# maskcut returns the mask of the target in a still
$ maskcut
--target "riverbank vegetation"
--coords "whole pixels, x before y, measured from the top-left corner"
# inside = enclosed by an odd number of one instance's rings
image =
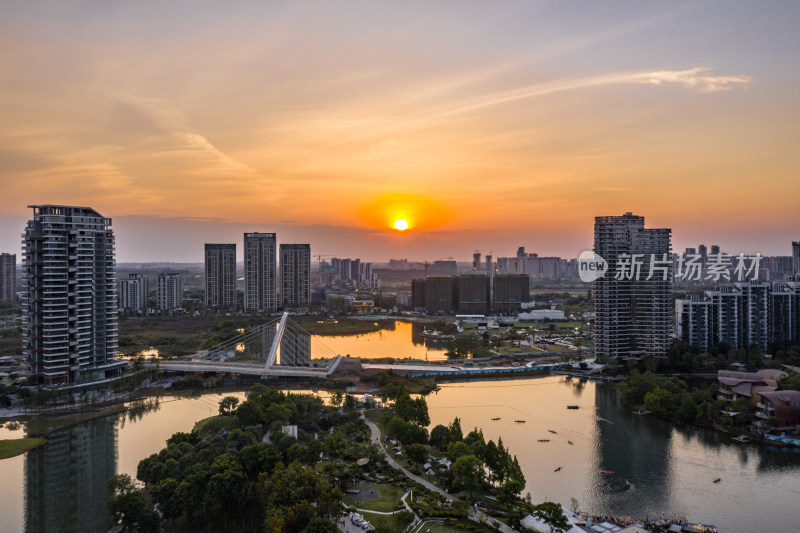
[[[271,317],[245,316],[222,317],[209,314],[202,314],[197,316],[183,315],[147,317],[131,317],[121,316],[119,323],[119,350],[126,356],[133,356],[142,351],[155,349],[160,357],[165,358],[188,355],[201,349],[211,347],[237,335],[242,328],[247,328],[262,324],[268,321]]]
[[[342,492],[363,476],[391,478],[383,472],[387,467],[382,456],[370,442],[368,428],[360,418],[350,395],[342,408],[326,407],[318,396],[280,392],[256,383],[241,405],[229,397],[220,401],[220,415],[200,421],[190,433],[176,433],[168,440],[165,448],[140,462],[136,477],[145,484],[145,488],[132,488],[118,479],[109,507],[126,526],[146,530],[152,520],[147,506],[157,503],[166,522],[157,526],[173,531],[209,526],[212,530],[334,533],[336,521],[343,511]],[[138,506],[134,511],[120,512],[131,500]],[[358,459],[367,459],[366,464],[355,464]]]
[[[717,399],[718,387],[716,381],[690,387],[685,381],[675,377],[660,377],[650,372],[641,373],[635,370],[616,386],[621,393],[621,400],[624,405],[634,408],[643,408],[652,412],[658,416],[672,421],[712,428],[727,429],[742,428],[754,411],[754,406],[745,399],[739,399],[729,404],[722,400]]]
[[[20,455],[45,443],[47,439],[41,438],[23,438],[19,439],[14,439],[0,440],[0,460]]]
[[[757,345],[735,350],[725,343],[721,343],[711,348],[706,352],[700,352],[685,341],[674,339],[669,348],[665,357],[658,358],[645,356],[642,361],[628,361],[624,367],[614,361],[610,362],[607,373],[611,375],[636,369],[642,372],[649,371],[655,374],[671,373],[680,374],[704,374],[715,373],[719,370],[733,368],[732,365],[739,365],[742,370],[753,371],[764,368],[776,368],[781,369],[783,365],[800,365],[800,345],[770,345],[770,357],[765,357],[761,347]]]
[[[390,389],[381,391],[384,398],[394,402],[392,408],[370,411],[369,415],[383,430],[395,455],[394,459],[413,473],[421,476],[449,492],[470,498],[492,494],[498,507],[493,509],[517,524],[524,514],[517,504],[525,485],[525,479],[517,459],[504,445],[501,437],[496,443],[491,440],[487,442],[481,429],[475,428],[465,435],[459,418],[455,418],[449,425],[435,425],[429,434],[425,428],[430,424],[426,401],[422,396],[413,400],[402,385],[395,385]],[[465,516],[455,505],[453,509],[443,510],[440,503],[428,509],[415,509],[420,516]]]
[[[292,319],[308,332],[314,335],[329,336],[339,336],[358,335],[371,333],[379,331],[388,326],[384,322],[394,322],[394,317],[390,320],[377,322],[373,321],[353,319],[342,315],[338,315],[334,318],[329,318],[326,316],[293,316]]]

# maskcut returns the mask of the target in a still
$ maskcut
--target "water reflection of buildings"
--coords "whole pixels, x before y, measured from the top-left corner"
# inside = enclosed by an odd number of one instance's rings
[[[602,512],[651,515],[664,511],[679,512],[680,509],[670,509],[670,492],[672,485],[671,429],[668,425],[647,417],[640,417],[620,408],[617,392],[612,384],[599,384],[595,389],[597,450],[596,469],[591,485],[595,487],[596,510]],[[617,474],[604,475],[600,471],[611,471]]]
[[[106,532],[111,525],[111,520],[106,507],[108,497],[107,480],[116,474],[117,460],[116,450],[117,440],[116,416],[107,416],[78,424],[52,433],[47,436],[47,444],[28,452],[25,461],[26,496],[25,511],[26,532],[34,533],[51,532],[65,533],[76,532]]]

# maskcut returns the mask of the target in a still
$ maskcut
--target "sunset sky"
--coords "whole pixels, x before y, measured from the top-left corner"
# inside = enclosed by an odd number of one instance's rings
[[[689,2],[453,1],[214,1],[60,2],[8,0],[0,8],[0,251],[17,252],[29,204],[89,205],[115,221],[118,261],[201,261],[203,242],[236,242],[240,249],[243,231],[277,231],[279,242],[310,242],[313,253],[381,260],[391,258],[468,260],[475,249],[508,257],[521,245],[541,255],[575,256],[591,245],[593,217],[631,211],[646,217],[648,227],[672,227],[674,248],[718,243],[727,251],[787,255],[800,230],[800,2],[693,1]],[[392,229],[397,218],[408,219],[408,231]]]

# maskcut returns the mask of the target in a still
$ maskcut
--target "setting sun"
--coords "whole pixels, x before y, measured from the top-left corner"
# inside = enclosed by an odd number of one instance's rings
[[[408,228],[408,224],[406,220],[404,219],[397,219],[394,225],[395,230],[396,229],[402,231],[406,230]]]

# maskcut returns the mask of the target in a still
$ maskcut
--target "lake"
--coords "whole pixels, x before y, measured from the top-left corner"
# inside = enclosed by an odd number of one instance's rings
[[[381,321],[381,330],[367,334],[348,336],[331,336],[311,335],[311,342],[312,358],[327,357],[338,355],[358,357],[364,359],[372,359],[390,357],[401,359],[409,358],[425,360],[446,360],[446,343],[429,339],[423,336],[424,324],[399,321]]]
[[[534,502],[547,499],[569,505],[572,496],[578,500],[580,509],[597,513],[631,514],[638,517],[659,516],[662,512],[717,525],[721,532],[800,531],[800,455],[798,451],[741,444],[724,435],[688,427],[678,427],[650,416],[636,416],[620,405],[613,385],[549,377],[503,381],[472,381],[441,384],[441,389],[427,397],[432,424],[446,424],[458,415],[465,433],[474,427],[481,427],[487,440],[500,438],[519,460]],[[4,531],[52,532],[105,531],[109,519],[105,513],[105,481],[117,472],[135,475],[138,461],[161,449],[175,431],[190,431],[196,421],[217,413],[218,402],[226,393],[215,392],[191,399],[166,398],[156,409],[136,414],[118,414],[82,422],[50,434],[48,444],[17,457],[0,461],[0,528]],[[321,341],[353,356],[438,358],[444,354],[416,341],[415,325],[397,321],[395,328],[353,337],[321,337]],[[0,438],[21,438],[26,428],[11,431],[7,426],[0,429]],[[578,410],[567,410],[566,405],[579,405]]]
[[[621,405],[612,384],[570,381],[561,376],[513,381],[477,381],[443,384],[439,392],[427,396],[432,425],[448,423],[458,415],[465,434],[474,427],[482,427],[486,440],[502,438],[504,443],[518,458],[534,502],[546,499],[569,505],[572,497],[578,500],[580,509],[588,512],[632,515],[641,518],[666,515],[683,515],[691,520],[718,525],[721,532],[800,531],[800,454],[795,450],[740,444],[727,435],[689,427],[678,427],[650,416],[637,416]],[[579,410],[568,410],[566,405],[579,405]],[[614,471],[614,475],[603,475],[600,471]]]

